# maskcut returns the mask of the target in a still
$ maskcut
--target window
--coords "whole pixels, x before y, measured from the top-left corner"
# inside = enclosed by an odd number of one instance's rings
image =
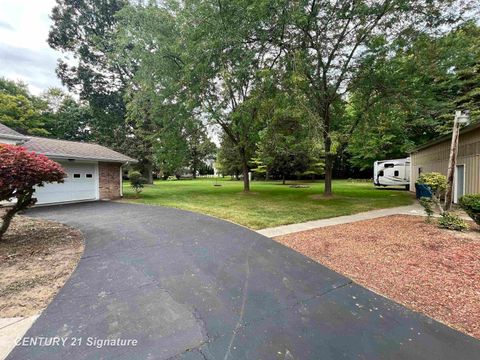
[[[379,170],[378,176],[384,176],[384,172],[382,169],[380,172]]]
[[[384,164],[384,168],[393,168],[394,166],[394,164],[392,163],[386,163],[388,164]]]
[[[419,167],[418,170],[418,174],[419,176],[422,172],[422,167]]]
[[[394,171],[394,176],[398,177],[399,175],[399,171],[397,170]]]
[[[76,178],[80,178],[80,174],[74,174],[73,177]]]
[[[86,178],[91,178],[94,176],[91,174],[87,173],[86,176]]]

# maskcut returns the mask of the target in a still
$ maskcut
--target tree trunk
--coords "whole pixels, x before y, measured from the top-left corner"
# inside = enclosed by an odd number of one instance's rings
[[[325,179],[324,196],[328,197],[332,196],[332,182],[333,164],[334,156],[331,152],[331,148],[332,144],[330,134],[330,120],[329,105],[327,104],[324,111],[323,115],[324,127],[323,132],[324,136],[325,158]]]
[[[332,182],[333,162],[333,158],[330,154],[326,154],[325,161],[325,179],[324,196],[327,197],[332,196]]]
[[[8,210],[2,218],[2,225],[0,228],[0,240],[1,240],[5,232],[6,232],[10,225],[11,221],[13,218],[16,212],[13,207],[12,209]]]
[[[34,201],[32,201],[32,198],[34,190],[32,189],[24,193],[20,196],[17,197],[17,201],[2,217],[2,224],[0,228],[0,239],[1,241],[3,236],[9,227],[14,216],[20,211],[34,204]]]
[[[196,175],[197,171],[195,163],[192,168],[192,175],[193,179],[196,179],[197,177],[197,173]]]
[[[153,173],[152,166],[150,163],[146,162],[147,163],[144,163],[141,169],[142,176],[145,178],[147,184],[153,184]]]
[[[243,179],[244,187],[243,191],[245,192],[249,192],[250,190],[249,171],[248,165],[246,161],[244,161],[242,165],[243,167]]]
[[[285,185],[285,174],[283,174],[282,177],[282,184]]]
[[[244,187],[243,191],[245,192],[249,192],[250,190],[249,171],[248,164],[248,160],[246,156],[246,150],[242,148],[241,147],[240,152],[242,163],[243,179]]]

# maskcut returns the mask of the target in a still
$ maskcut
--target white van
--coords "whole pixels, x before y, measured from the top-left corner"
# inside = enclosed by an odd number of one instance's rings
[[[410,157],[403,159],[383,160],[374,162],[374,185],[386,187],[387,186],[404,186],[408,191],[410,183]]]

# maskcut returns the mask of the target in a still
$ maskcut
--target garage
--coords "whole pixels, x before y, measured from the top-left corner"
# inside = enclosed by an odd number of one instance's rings
[[[46,184],[41,187],[37,187],[34,196],[37,200],[37,204],[71,203],[72,202],[117,199],[122,197],[122,167],[127,164],[136,164],[136,160],[99,144],[86,142],[62,140],[23,135],[0,123],[0,144],[5,144],[21,146],[27,150],[46,156],[50,159],[59,163],[67,174],[63,183]]]
[[[64,179],[64,183],[57,183],[47,184],[42,187],[38,187],[35,192],[35,197],[38,199],[37,204],[43,204],[67,202],[95,200],[99,199],[98,186],[98,163],[80,162],[59,162],[68,176]]]

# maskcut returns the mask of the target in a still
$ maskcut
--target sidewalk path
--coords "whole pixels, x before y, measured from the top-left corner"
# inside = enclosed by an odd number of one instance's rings
[[[423,209],[417,202],[413,205],[375,210],[356,214],[325,219],[317,220],[294,224],[286,225],[258,230],[257,232],[262,235],[269,237],[274,237],[288,234],[312,229],[329,226],[343,224],[393,215],[417,215],[424,216],[425,214]]]

